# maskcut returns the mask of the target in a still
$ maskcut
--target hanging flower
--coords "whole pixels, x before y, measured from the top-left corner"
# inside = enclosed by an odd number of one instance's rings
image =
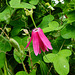
[[[33,40],[33,46],[34,52],[36,56],[41,53],[40,47],[42,50],[43,51],[45,52],[46,49],[48,51],[47,47],[48,48],[52,50],[53,49],[50,42],[46,36],[44,34],[41,28],[36,28],[32,30],[32,33],[31,38],[29,42],[26,47],[27,48],[32,40]]]

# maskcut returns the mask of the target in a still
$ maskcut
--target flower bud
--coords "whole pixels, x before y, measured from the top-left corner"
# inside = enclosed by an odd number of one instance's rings
[[[9,41],[12,46],[13,47],[17,49],[18,50],[20,50],[20,47],[17,41],[12,38],[10,38]]]

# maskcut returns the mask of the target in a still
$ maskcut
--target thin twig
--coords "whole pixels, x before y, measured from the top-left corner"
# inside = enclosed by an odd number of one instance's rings
[[[59,50],[59,52],[62,48],[65,42],[65,40],[64,40]]]
[[[9,40],[9,37],[4,30],[3,31],[1,27],[0,30],[2,30],[2,31],[6,36]],[[1,33],[0,35],[1,37]]]
[[[50,72],[53,66],[52,64],[51,66],[48,73],[46,74],[49,75]]]

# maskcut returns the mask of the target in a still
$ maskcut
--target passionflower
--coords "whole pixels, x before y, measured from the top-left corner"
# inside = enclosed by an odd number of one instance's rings
[[[47,48],[49,48],[51,51],[53,48],[52,48],[50,41],[48,40],[48,38],[44,35],[43,30],[41,28],[36,28],[32,30],[31,38],[30,38],[30,41],[28,43],[26,47],[26,49],[29,45],[31,41],[33,40],[33,49],[36,56],[41,53],[41,50],[44,52],[45,52],[45,50],[48,51],[48,49]],[[42,49],[40,50],[40,49]]]

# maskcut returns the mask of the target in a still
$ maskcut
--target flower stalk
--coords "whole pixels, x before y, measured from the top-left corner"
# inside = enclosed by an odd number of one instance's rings
[[[32,15],[30,15],[30,16],[35,27],[36,28],[37,28],[34,20]]]

